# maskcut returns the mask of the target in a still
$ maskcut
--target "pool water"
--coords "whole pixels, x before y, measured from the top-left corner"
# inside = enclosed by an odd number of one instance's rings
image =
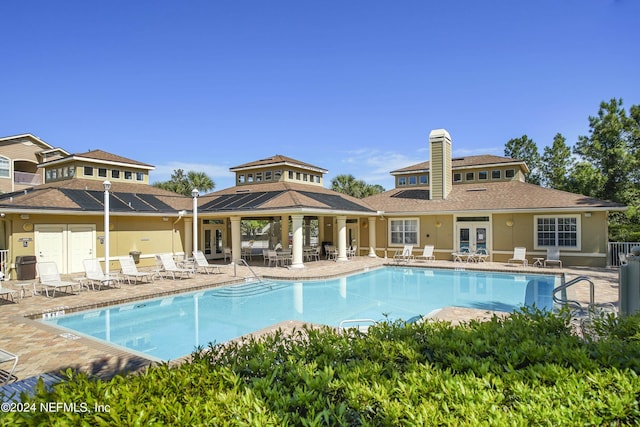
[[[367,318],[375,320],[413,319],[447,306],[465,307],[509,312],[523,306],[534,306],[549,310],[553,308],[552,292],[559,279],[555,276],[393,267],[386,267],[362,273],[328,280],[261,282],[246,283],[212,289],[71,314],[42,321],[142,353],[157,360],[170,360],[190,354],[198,346],[207,346],[210,342],[221,343],[286,320],[294,320],[336,326],[343,320]]]

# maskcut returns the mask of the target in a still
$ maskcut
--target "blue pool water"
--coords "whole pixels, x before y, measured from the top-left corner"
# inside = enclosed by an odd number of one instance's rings
[[[211,342],[220,343],[286,320],[294,320],[336,326],[343,320],[366,318],[377,320],[411,319],[447,306],[453,306],[505,311],[512,311],[523,306],[534,306],[544,309],[553,309],[551,294],[558,278],[550,276],[413,268],[388,267],[336,279],[302,282],[288,281],[242,284],[132,303],[57,317],[42,321],[139,352],[160,360],[174,359],[191,353],[196,346],[206,346]]]

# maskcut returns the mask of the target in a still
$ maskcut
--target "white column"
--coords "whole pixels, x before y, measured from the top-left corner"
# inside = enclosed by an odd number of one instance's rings
[[[293,240],[292,243],[292,261],[291,268],[304,268],[303,259],[303,215],[292,215]]]
[[[103,184],[105,190],[104,193],[104,256],[105,272],[105,276],[108,276],[110,268],[109,262],[110,250],[110,241],[109,237],[110,231],[110,200],[109,191],[111,187],[111,183],[106,179]]]
[[[193,249],[193,232],[192,234],[193,228],[193,222],[192,218],[184,218],[184,237],[185,235],[184,249],[183,247],[185,258]]]
[[[193,203],[193,252],[198,251],[198,223],[197,200],[199,195],[199,191],[195,187],[192,191]],[[185,256],[186,258],[191,256]]]
[[[338,256],[337,261],[348,261],[346,253],[347,240],[346,221],[346,216],[337,216],[338,239],[338,243],[337,247],[338,251]]]
[[[232,262],[235,262],[235,259],[241,258],[241,226],[240,228],[241,217],[237,216],[233,216],[229,218],[231,222],[232,258]]]
[[[368,217],[369,240],[369,257],[376,257],[375,249],[377,244],[376,239],[376,217]]]

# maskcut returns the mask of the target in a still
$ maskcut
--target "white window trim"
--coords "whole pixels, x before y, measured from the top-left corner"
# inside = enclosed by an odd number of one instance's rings
[[[577,230],[576,231],[576,247],[560,246],[560,250],[577,251],[581,251],[581,236],[582,232],[581,223],[581,214],[557,214],[555,215],[534,215],[533,226],[533,231],[534,249],[539,250],[546,250],[549,246],[538,245],[537,222],[539,218],[575,218]]]
[[[0,160],[7,163],[6,164],[6,176],[2,175],[0,175],[1,179],[2,178],[10,179],[12,175],[12,164],[11,159],[5,156],[0,156]],[[1,170],[5,170],[4,168]]]
[[[388,235],[387,240],[390,247],[403,247],[406,243],[397,244],[392,242],[392,221],[402,221],[415,220],[417,223],[417,228],[416,232],[417,236],[417,242],[413,244],[415,249],[415,247],[420,247],[420,221],[419,217],[409,217],[403,218],[397,217],[399,218],[390,218],[388,222]]]

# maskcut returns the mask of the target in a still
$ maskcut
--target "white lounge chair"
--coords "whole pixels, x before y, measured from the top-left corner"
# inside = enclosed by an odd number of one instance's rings
[[[110,286],[119,287],[120,278],[117,275],[113,274],[106,275],[102,269],[99,259],[93,259],[87,259],[83,260],[83,265],[85,272],[86,279],[88,280],[94,290],[96,285],[101,286]]]
[[[478,248],[474,254],[474,261],[477,262],[485,262],[489,258],[489,254],[486,248]]]
[[[545,260],[544,261],[544,266],[547,267],[547,264],[554,264],[562,268],[562,262],[560,259],[560,251],[559,247],[555,246],[553,247],[548,247],[547,250],[547,255]]]
[[[177,274],[179,278],[189,277],[193,274],[194,270],[191,268],[182,268],[177,266],[173,258],[173,255],[169,253],[155,255],[157,256],[162,266],[162,270],[161,273],[165,273],[175,279]]]
[[[198,272],[204,270],[205,273],[209,274],[212,272],[220,273],[220,268],[216,265],[209,264],[205,256],[202,252],[198,251],[193,251],[194,261],[195,262],[194,267],[195,271]]]
[[[134,284],[145,281],[145,280],[149,282],[153,281],[154,272],[143,272],[138,270],[134,260],[132,256],[122,256],[118,258],[121,269],[121,273],[130,285],[132,278]]]
[[[275,250],[267,250],[267,254],[268,266],[271,267],[272,265],[277,267],[278,263],[278,258],[277,251]]]
[[[54,262],[38,262],[36,265],[36,269],[39,277],[39,281],[42,287],[44,288],[46,296],[49,297],[48,290],[52,288],[53,292],[51,297],[55,297],[56,290],[61,289],[70,290],[72,294],[75,286],[80,286],[79,282],[62,281],[56,263]]]
[[[8,301],[10,297],[11,302],[15,302],[15,295],[18,291],[6,288],[2,288],[2,282],[1,284],[2,278],[0,278],[0,297],[6,298]]]
[[[434,251],[434,245],[425,245],[423,251],[424,252],[420,255],[415,256],[415,260],[428,261],[436,260],[435,259],[435,257],[433,253]]]
[[[517,262],[521,262],[523,266],[527,266],[528,265],[528,261],[526,258],[526,247],[515,247],[514,250],[512,258],[509,259],[508,262],[510,264]]]
[[[402,250],[397,250],[393,257],[394,261],[399,263],[402,262],[410,262],[414,257],[412,253],[413,251],[413,245],[405,245]]]
[[[13,373],[17,365],[18,361],[18,356],[14,354],[4,350],[0,349],[0,364],[12,362],[12,366],[10,370],[6,371],[0,370],[0,385],[4,385],[8,384],[13,377]]]

